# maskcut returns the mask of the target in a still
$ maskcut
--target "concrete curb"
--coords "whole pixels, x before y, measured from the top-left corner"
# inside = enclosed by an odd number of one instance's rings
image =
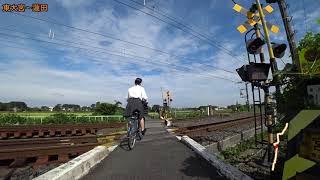
[[[108,148],[104,146],[98,146],[91,150],[66,163],[54,169],[53,169],[46,173],[38,177],[34,178],[34,180],[62,180],[79,179],[88,173],[90,169],[96,165],[102,160],[109,155],[109,153],[113,151],[118,145],[113,146]]]
[[[225,163],[218,159],[218,157],[213,154],[211,154],[205,150],[207,149],[192,139],[187,136],[183,136],[181,139],[181,141],[193,149],[194,151],[205,159],[215,167],[217,168],[220,173],[229,179],[234,180],[253,180],[252,178],[245,174],[241,172],[241,171],[230,165]]]
[[[237,144],[244,140],[245,140],[249,139],[254,136],[254,129],[248,129],[250,130],[243,131],[238,134],[231,136],[228,137],[220,141],[212,143],[209,145],[205,146],[206,150],[212,153],[218,153],[221,151],[223,151],[230,147],[234,147]],[[266,128],[263,129],[266,130]],[[259,131],[260,133],[260,130]]]

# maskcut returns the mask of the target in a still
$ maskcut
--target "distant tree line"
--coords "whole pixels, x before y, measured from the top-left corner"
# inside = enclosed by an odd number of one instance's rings
[[[220,107],[215,105],[211,105],[211,108],[215,109],[219,108],[220,109],[229,109],[233,111],[234,112],[238,112],[247,111],[248,109],[247,105],[244,105],[237,103],[233,105],[229,105],[226,107]],[[195,107],[177,108],[171,108],[172,110],[181,111],[200,111],[204,112],[207,111],[208,105],[201,105],[203,106]],[[159,112],[162,107],[163,106],[158,105],[154,105],[148,110],[151,112]],[[250,106],[251,108],[253,107],[251,106]]]
[[[13,101],[6,103],[0,102],[0,111],[12,111],[16,112],[20,111],[24,111],[28,110],[28,107],[26,103],[24,102],[14,101]]]
[[[38,107],[28,107],[26,103],[24,102],[16,101],[12,101],[7,103],[1,102],[0,103],[0,111],[15,112],[47,112],[51,111],[56,112],[91,112],[95,115],[106,115],[123,114],[124,109],[120,106],[122,103],[118,101],[115,101],[115,103],[97,102],[96,103],[91,105],[92,106],[82,106],[75,104],[58,104],[53,107],[44,106]]]

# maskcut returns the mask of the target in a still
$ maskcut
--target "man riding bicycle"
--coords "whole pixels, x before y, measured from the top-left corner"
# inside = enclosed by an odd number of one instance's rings
[[[128,102],[124,114],[125,117],[129,117],[132,116],[134,111],[139,111],[139,117],[138,117],[142,135],[144,135],[146,131],[144,121],[145,110],[144,103],[146,104],[148,98],[144,88],[141,86],[142,80],[141,78],[136,78],[135,81],[135,85],[132,87],[128,89],[127,102]]]

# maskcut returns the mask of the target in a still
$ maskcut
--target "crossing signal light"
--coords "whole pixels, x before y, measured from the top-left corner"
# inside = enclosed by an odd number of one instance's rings
[[[257,39],[252,39],[247,41],[246,44],[247,50],[249,54],[259,54],[261,51],[262,46],[266,43],[265,42],[264,40],[260,38],[255,38]]]
[[[270,64],[266,63],[252,63],[248,65],[244,65],[240,68],[236,69],[237,72],[242,80],[242,81],[249,82],[259,81],[263,81],[267,80],[269,72],[270,66]]]
[[[169,90],[168,92],[167,90],[166,95],[168,99],[168,101],[172,102],[170,101],[172,101],[171,95]]]
[[[282,58],[284,56],[286,48],[287,48],[287,45],[285,44],[280,44],[272,43],[272,47],[274,55],[276,58]]]

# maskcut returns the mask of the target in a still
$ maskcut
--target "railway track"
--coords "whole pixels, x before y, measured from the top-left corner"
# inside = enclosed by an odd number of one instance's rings
[[[225,121],[211,123],[196,125],[185,127],[180,128],[174,132],[177,134],[182,135],[187,135],[193,137],[206,135],[208,133],[216,130],[220,130],[233,127],[236,126],[238,126],[254,122],[255,119],[254,116],[246,116],[248,117],[243,117]],[[257,122],[261,121],[260,120],[259,116],[258,118],[257,116]]]
[[[71,159],[81,154],[90,150],[99,144],[95,135],[87,135],[83,136],[65,137],[43,138],[20,139],[0,140],[0,161],[1,165],[7,165],[10,167],[16,167],[23,166],[27,164],[31,163],[35,165],[41,165],[46,164],[52,162],[57,162],[61,163],[66,162]]]
[[[0,139],[23,138],[28,138],[47,137],[70,136],[74,136],[78,135],[79,136],[87,134],[96,134],[97,131],[101,129],[110,128],[118,128],[122,127],[126,124],[122,122],[116,122],[114,123],[110,123],[88,124],[67,124],[45,125],[23,125],[1,126],[0,129]]]
[[[96,134],[98,130],[112,128],[118,128],[122,127],[126,124],[122,122],[117,122],[113,123],[87,124],[68,124],[46,125],[28,125],[6,126],[0,126],[0,166],[19,167],[32,163],[31,164],[36,166],[50,163],[51,162],[57,162],[62,163],[92,149],[99,144],[97,140]]]
[[[195,123],[196,122],[200,124],[212,124],[212,122],[227,121],[241,118],[254,116],[254,114],[245,112],[246,113],[236,113],[229,115],[222,116],[218,115],[209,116],[200,118],[192,119],[176,119],[172,120],[173,125],[179,128],[193,126]]]

